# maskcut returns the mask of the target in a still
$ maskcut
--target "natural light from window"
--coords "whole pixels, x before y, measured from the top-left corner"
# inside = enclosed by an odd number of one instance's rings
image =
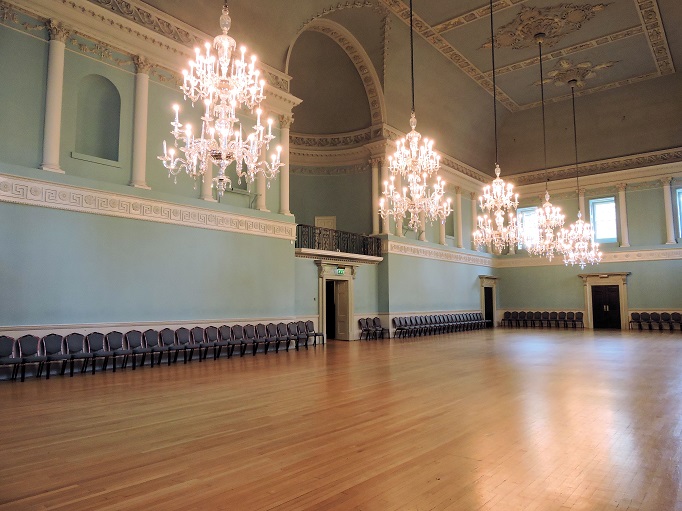
[[[535,244],[538,240],[538,222],[537,207],[528,207],[526,208],[517,208],[517,220],[519,228],[520,238],[518,245],[519,249]]]
[[[594,235],[594,240],[599,243],[612,242],[617,242],[617,236],[616,206],[614,196],[605,198],[595,199],[589,201],[590,207],[590,220]]]

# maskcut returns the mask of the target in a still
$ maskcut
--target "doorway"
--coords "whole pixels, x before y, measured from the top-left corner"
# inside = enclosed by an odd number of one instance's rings
[[[620,298],[619,285],[596,285],[591,287],[592,299],[593,329],[621,329]]]
[[[484,317],[487,323],[494,327],[494,318],[493,295],[493,287],[484,287]]]
[[[336,314],[335,291],[335,281],[331,280],[327,280],[325,286],[325,319],[326,329],[325,333],[327,339],[336,339]]]
[[[355,276],[355,267],[349,264],[329,263],[317,261],[319,269],[319,285],[318,289],[319,305],[319,326],[329,339],[342,340],[351,340],[357,337],[357,332],[352,326],[354,305],[353,300],[353,280]]]

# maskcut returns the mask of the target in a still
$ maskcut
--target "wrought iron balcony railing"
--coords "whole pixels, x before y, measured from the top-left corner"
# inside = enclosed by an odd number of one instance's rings
[[[296,248],[300,248],[338,252],[370,256],[381,257],[381,239],[371,236],[319,227],[298,224],[297,227]]]

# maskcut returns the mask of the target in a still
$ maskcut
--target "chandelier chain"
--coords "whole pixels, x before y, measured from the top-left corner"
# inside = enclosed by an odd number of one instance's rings
[[[544,94],[544,81],[543,64],[542,41],[541,39],[538,40],[539,54],[540,82],[541,90],[541,102],[542,118],[543,140],[544,166],[546,176],[548,172],[547,161],[547,154],[546,131],[545,99]]]
[[[490,0],[490,19],[491,41],[492,67],[493,95],[494,126],[495,156],[495,163],[498,164],[498,141],[497,118],[496,80],[495,49],[495,40],[493,20],[493,0]]]
[[[412,0],[410,0],[410,51],[411,73],[411,111],[414,115],[415,111],[415,88],[414,65],[414,54],[413,31],[413,11]]]

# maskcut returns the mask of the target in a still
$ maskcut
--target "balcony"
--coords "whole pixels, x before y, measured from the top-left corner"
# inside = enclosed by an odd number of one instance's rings
[[[376,263],[382,261],[382,254],[381,239],[377,237],[364,235],[350,232],[299,224],[297,225],[296,254],[305,257],[317,257],[325,259],[335,259],[371,263]]]

